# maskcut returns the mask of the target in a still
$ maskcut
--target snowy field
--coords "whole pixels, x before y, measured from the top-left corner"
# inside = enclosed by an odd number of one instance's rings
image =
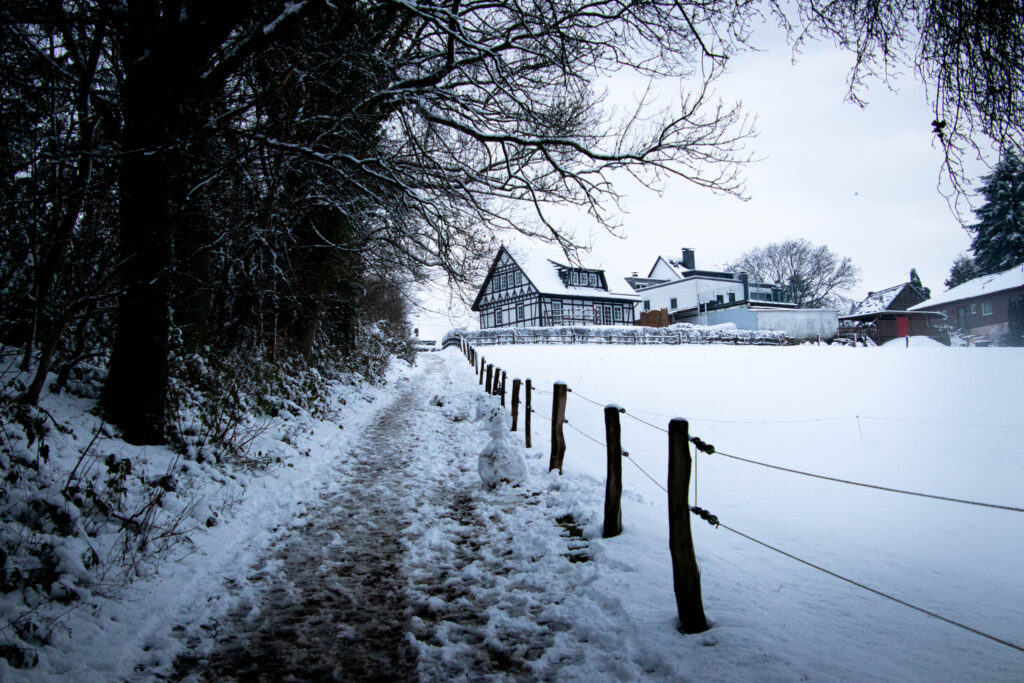
[[[779,348],[714,346],[521,346],[479,347],[479,353],[514,377],[528,378],[547,393],[555,380],[570,385],[567,418],[571,426],[601,441],[604,435],[602,409],[585,400],[623,405],[623,449],[661,484],[666,478],[666,435],[628,416],[665,428],[672,415],[690,419],[692,432],[728,454],[837,478],[1019,508],[1024,507],[1024,418],[1020,411],[1024,372],[1024,350],[919,347],[853,348],[807,346]],[[565,486],[573,491],[600,571],[589,588],[620,599],[639,631],[620,633],[626,652],[643,647],[661,653],[671,673],[701,680],[773,679],[880,680],[1024,680],[1024,653],[902,606],[803,565],[741,537],[692,517],[705,609],[713,629],[699,637],[676,634],[668,548],[665,493],[634,466],[624,462],[623,536],[600,539],[605,449],[572,429],[566,429]],[[713,455],[700,455],[692,498],[735,529],[851,579],[1005,641],[1024,647],[1024,514],[879,491],[795,475]],[[538,450],[547,449],[551,396],[536,392],[534,430]]]

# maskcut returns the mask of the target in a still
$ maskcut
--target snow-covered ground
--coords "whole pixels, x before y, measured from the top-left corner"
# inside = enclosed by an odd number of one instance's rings
[[[623,446],[633,461],[663,483],[666,475],[666,435],[627,416],[634,416],[663,429],[672,415],[690,419],[691,432],[729,454],[829,476],[933,494],[1024,508],[1024,419],[1020,411],[1024,372],[1024,349],[786,347],[481,346],[485,359],[549,392],[555,380],[570,386],[568,424],[600,441],[604,435],[602,409],[584,400],[623,405]],[[648,643],[675,675],[720,680],[759,678],[865,680],[1022,680],[1024,654],[866,592],[693,517],[695,545],[702,572],[704,605],[713,629],[698,637],[675,634],[664,492],[628,462],[624,467],[623,536],[591,541],[599,578],[589,588],[619,597],[638,628],[619,634],[625,641]],[[1024,574],[1024,514],[896,494],[799,476],[713,455],[698,456],[695,499],[731,527],[829,570],[1024,648]],[[588,536],[599,536],[605,460],[603,449],[573,429],[566,429],[565,479],[579,487],[579,505],[592,513]],[[535,402],[538,412],[550,415],[550,394],[540,394]],[[535,428],[543,442],[550,424],[541,418]]]
[[[675,414],[691,419],[691,431],[726,453],[835,477],[1024,508],[1024,422],[1019,411],[1024,352],[1010,349],[657,346],[482,346],[479,352],[514,376],[535,380],[534,448],[526,454],[528,477],[524,486],[487,488],[479,481],[478,456],[490,440],[488,418],[495,399],[482,397],[473,370],[456,349],[421,355],[417,368],[397,370],[384,389],[352,391],[337,423],[309,420],[290,427],[286,464],[246,483],[246,497],[217,526],[194,533],[195,553],[134,585],[124,600],[67,614],[65,635],[43,650],[35,670],[0,669],[2,680],[150,680],[173,672],[196,679],[225,674],[241,640],[243,656],[263,657],[269,641],[238,633],[249,625],[274,632],[274,621],[295,625],[287,605],[316,605],[348,597],[374,602],[375,620],[399,623],[422,680],[493,678],[659,680],[1022,680],[1024,653],[895,604],[692,517],[709,631],[688,637],[677,632],[668,548],[665,493],[666,437],[659,429]],[[816,564],[1001,639],[1024,645],[1023,513],[918,498],[803,477],[713,455],[699,455],[692,499],[736,529]],[[551,383],[569,383],[569,425],[601,441],[603,404],[623,405],[623,446],[655,482],[624,462],[623,535],[601,539],[605,457],[602,447],[570,428],[563,475],[546,472]],[[315,614],[296,642],[307,648],[315,628],[328,635],[332,658],[367,650],[366,628],[340,611]],[[359,561],[383,557],[399,569],[378,588]],[[316,580],[296,578],[297,564]]]

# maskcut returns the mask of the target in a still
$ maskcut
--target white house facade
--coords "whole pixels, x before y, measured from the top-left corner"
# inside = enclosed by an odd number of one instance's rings
[[[706,322],[704,318],[707,311],[722,308],[755,304],[768,307],[795,308],[794,304],[788,301],[784,288],[770,284],[751,282],[746,274],[696,269],[693,249],[682,249],[682,258],[677,260],[659,256],[645,278],[633,277],[627,279],[641,298],[640,311],[666,309],[673,322]]]
[[[512,253],[503,245],[499,250],[471,309],[480,315],[480,328],[557,326],[562,325],[633,325],[635,318],[635,310],[639,298],[623,279],[604,269],[568,264],[563,259],[551,258],[536,251]]]

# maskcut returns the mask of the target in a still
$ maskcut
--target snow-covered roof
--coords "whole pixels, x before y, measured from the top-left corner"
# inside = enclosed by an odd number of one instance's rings
[[[1001,291],[1020,287],[1024,287],[1024,263],[1002,272],[978,277],[934,296],[926,301],[911,307],[910,310],[929,308],[942,304],[986,295]]]
[[[888,309],[891,304],[904,288],[907,283],[903,283],[878,291],[869,293],[868,297],[856,304],[848,315],[858,315],[878,312]]]
[[[585,255],[586,260],[577,266],[589,270],[599,270],[603,271],[608,288],[607,292],[587,286],[576,286],[564,284],[558,273],[558,267],[568,268],[574,267],[559,249],[547,246],[532,246],[526,247],[513,246],[505,248],[540,293],[565,296],[613,296],[637,301],[641,299],[614,266],[608,267],[605,261],[593,253]]]
[[[677,259],[673,259],[662,255],[659,255],[651,269],[648,276],[649,278],[653,274],[658,267],[660,261],[663,267],[675,275],[676,279],[683,279],[685,272],[690,269],[683,268],[681,260]]]

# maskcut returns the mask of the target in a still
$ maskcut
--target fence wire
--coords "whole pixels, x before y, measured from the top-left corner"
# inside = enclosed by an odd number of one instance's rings
[[[1024,508],[920,492],[838,478],[771,464],[738,456],[713,449],[708,452],[729,458],[764,467],[808,477],[893,493],[982,507],[1017,512],[1024,512]],[[667,430],[634,415],[630,412],[623,410],[623,414],[635,421],[666,434]],[[603,407],[601,403],[573,391],[573,395],[597,406]],[[823,418],[817,421],[844,419],[848,418]]]
[[[802,558],[723,523],[715,517],[714,527],[724,529],[747,540],[841,581],[945,623],[1018,651],[1024,652],[1024,647],[980,630],[901,599]],[[928,494],[870,484],[821,475],[744,458],[719,451],[705,444],[707,452],[756,465],[809,477],[884,491],[971,505],[1020,512],[1024,512],[1021,508]],[[667,495],[667,488],[630,456],[625,459]],[[606,449],[606,444],[566,421],[566,425],[584,437]],[[623,410],[623,414],[640,423],[661,432],[667,433],[666,429],[657,426]],[[602,408],[606,405],[570,390],[569,394]],[[791,422],[806,422],[845,419],[850,418],[821,418],[810,420],[794,420]],[[890,419],[894,421],[927,422],[915,420],[902,420],[898,418],[869,418],[874,419]],[[700,515],[700,509],[693,505],[690,509],[692,514]],[[532,412],[551,422],[549,418],[531,408]],[[553,393],[533,388],[540,393],[551,395]],[[969,425],[974,426],[1002,426],[998,425]],[[739,423],[741,421],[718,421]],[[710,423],[716,420],[702,420]]]
[[[728,458],[764,467],[795,474],[839,483],[889,492],[982,507],[1019,512],[1024,512],[1023,508],[937,495],[865,483],[798,470],[781,466],[732,455],[713,448],[710,452]]]
[[[809,567],[869,592],[936,619],[980,636],[1018,651],[1024,652],[1024,647],[984,632],[955,620],[948,618],[842,575],[792,554],[731,527],[723,523],[719,522],[718,526],[746,539]]]

